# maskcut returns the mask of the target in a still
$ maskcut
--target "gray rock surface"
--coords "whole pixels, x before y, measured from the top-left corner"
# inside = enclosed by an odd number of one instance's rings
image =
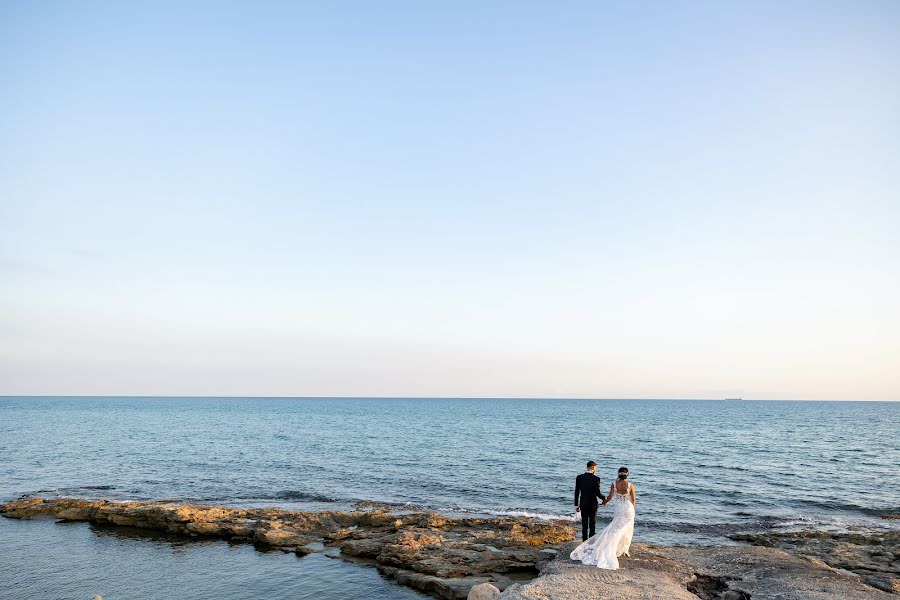
[[[564,546],[556,559],[550,562],[538,578],[527,583],[511,585],[501,596],[501,600],[648,600],[798,600],[894,600],[896,596],[867,585],[858,577],[837,572],[820,561],[790,554],[779,549],[745,546],[680,548],[676,547],[657,547],[641,544],[633,544],[630,558],[620,557],[621,569],[614,571],[602,570],[570,560],[567,555],[576,544],[571,543]]]
[[[813,530],[792,532],[771,532],[731,535],[733,539],[761,546],[777,548],[821,560],[831,567],[848,571],[860,575],[863,581],[877,588],[895,593],[900,593],[900,531],[830,532]]]
[[[635,544],[631,552],[631,558],[620,557],[621,568],[613,571],[583,565],[568,558],[569,553],[578,544],[570,543],[562,547],[557,557],[547,565],[538,578],[524,584],[513,584],[500,596],[501,600],[606,600],[614,598],[624,600],[636,599],[659,600],[697,600],[697,596],[688,591],[687,584],[693,575],[693,570],[688,566],[677,561],[649,552],[646,546]]]

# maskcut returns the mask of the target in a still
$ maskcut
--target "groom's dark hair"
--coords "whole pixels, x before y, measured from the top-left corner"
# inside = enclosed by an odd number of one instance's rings
[[[593,462],[595,461],[589,460],[586,465],[588,469],[590,469],[597,466],[597,463]]]

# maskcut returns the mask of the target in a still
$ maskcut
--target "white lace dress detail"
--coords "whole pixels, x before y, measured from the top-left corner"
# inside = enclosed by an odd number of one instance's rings
[[[619,569],[618,557],[628,552],[633,536],[635,509],[630,497],[632,487],[629,482],[626,494],[621,494],[616,490],[610,503],[613,508],[613,519],[605,529],[582,543],[571,552],[570,556],[571,560],[577,560],[587,565],[591,565],[606,569]]]

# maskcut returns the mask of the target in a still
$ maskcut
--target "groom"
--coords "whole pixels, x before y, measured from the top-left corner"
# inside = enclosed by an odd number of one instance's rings
[[[596,517],[599,504],[598,499],[602,499],[605,505],[605,500],[600,488],[600,478],[595,475],[597,464],[593,461],[587,461],[586,472],[577,476],[576,480],[574,498],[576,509],[582,516],[582,540],[584,541],[595,535]]]

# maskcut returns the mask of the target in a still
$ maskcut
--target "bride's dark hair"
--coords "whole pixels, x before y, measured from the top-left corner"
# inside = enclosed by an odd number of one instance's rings
[[[629,474],[629,470],[625,467],[621,467],[618,471],[618,479],[623,480],[627,479],[627,478]]]

